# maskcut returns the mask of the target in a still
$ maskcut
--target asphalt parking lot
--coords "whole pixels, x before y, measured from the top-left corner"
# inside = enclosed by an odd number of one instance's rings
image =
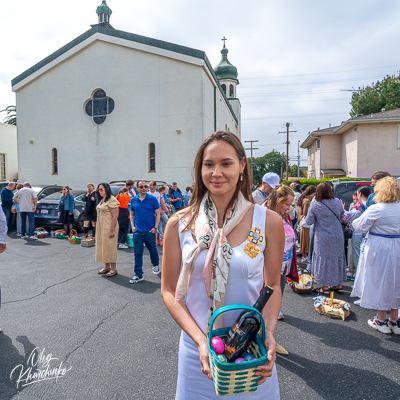
[[[160,295],[160,277],[152,274],[150,261],[147,252],[144,261],[145,281],[135,285],[127,283],[133,274],[133,249],[119,250],[117,267],[119,274],[112,278],[97,275],[101,265],[94,262],[94,249],[70,244],[66,241],[48,238],[33,242],[22,240],[14,236],[9,238],[7,251],[0,256],[0,279],[2,290],[2,306],[0,316],[0,325],[4,331],[0,336],[0,399],[54,400],[63,399],[133,399],[170,400],[174,399],[177,370],[178,343],[180,331],[165,308]],[[317,313],[313,307],[313,295],[297,295],[286,287],[282,308],[286,320],[278,322],[275,339],[291,353],[288,357],[278,356],[277,365],[282,399],[374,399],[400,399],[400,336],[384,335],[368,327],[366,320],[375,313],[353,305],[350,317],[344,321],[331,319]],[[29,381],[29,366],[36,361],[31,352],[43,360],[47,357],[52,368],[58,367],[59,378],[22,386]],[[351,282],[346,282],[343,299],[349,300]],[[17,379],[22,373],[21,379],[17,388]]]

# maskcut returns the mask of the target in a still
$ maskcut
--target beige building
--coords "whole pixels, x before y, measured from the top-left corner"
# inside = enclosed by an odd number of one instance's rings
[[[311,178],[338,177],[345,176],[361,178],[369,178],[377,170],[385,170],[396,176],[400,176],[400,109],[395,109],[365,116],[361,116],[344,121],[341,125],[318,130],[311,132],[300,147],[308,150],[308,167],[307,176]]]
[[[4,181],[16,179],[18,178],[18,169],[17,146],[17,130],[16,126],[3,123],[0,123],[0,181]]]

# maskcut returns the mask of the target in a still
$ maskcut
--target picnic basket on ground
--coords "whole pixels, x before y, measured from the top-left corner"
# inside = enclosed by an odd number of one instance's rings
[[[72,229],[68,238],[69,243],[72,244],[80,244],[80,239],[77,235],[77,234],[76,230]]]
[[[258,389],[257,381],[262,378],[255,375],[257,366],[264,365],[268,362],[267,349],[265,345],[265,327],[263,319],[260,312],[256,309],[250,306],[238,304],[229,306],[222,307],[213,313],[210,323],[207,341],[209,356],[209,360],[215,388],[217,396],[229,396],[235,394],[244,394],[254,392]],[[217,316],[225,312],[235,310],[243,310],[241,309],[252,310],[258,313],[261,317],[262,328],[261,330],[262,336],[256,335],[255,339],[247,349],[255,356],[256,360],[248,361],[240,363],[224,363],[219,360],[212,346],[211,341],[212,338],[218,336],[224,339],[227,335],[230,329],[229,327],[215,330],[212,330],[213,324]]]
[[[290,286],[295,293],[302,294],[310,294],[313,288],[313,280],[314,280],[313,276],[309,274],[304,273],[300,275],[299,276],[299,282],[297,283],[287,278],[288,285]]]
[[[63,229],[58,229],[60,230],[55,230],[54,233],[54,237],[58,239],[65,239],[66,235],[65,237],[65,230]]]
[[[88,237],[81,241],[81,246],[84,247],[91,247],[95,246],[95,237],[91,236],[88,236]]]
[[[350,304],[342,300],[334,299],[331,307],[330,303],[330,299],[326,298],[322,296],[318,296],[314,302],[314,306],[317,312],[323,315],[328,316],[332,318],[340,318],[343,320],[350,315]]]
[[[40,227],[38,227],[35,232],[35,236],[38,238],[45,238],[48,234],[48,233],[44,228]]]

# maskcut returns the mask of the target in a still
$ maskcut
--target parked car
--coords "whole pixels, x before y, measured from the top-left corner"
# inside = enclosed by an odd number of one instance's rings
[[[172,185],[167,184],[165,181],[155,180],[157,189],[161,186],[165,186],[169,187]],[[125,182],[127,182],[123,180],[121,181],[113,181],[109,182],[110,186],[112,185],[125,186]],[[133,180],[135,183],[135,188],[138,181],[144,181],[148,186],[151,181],[152,180],[139,179],[137,180]]]
[[[53,229],[63,229],[63,224],[59,222],[58,211],[58,206],[62,193],[59,191],[51,193],[38,201],[35,216],[35,227],[43,227]],[[74,196],[75,202],[75,206],[73,211],[74,219],[74,228],[81,233],[83,230],[83,217],[85,206],[85,202],[83,201],[83,197],[87,190],[71,190],[70,193]]]
[[[35,216],[35,223],[36,227],[44,227],[52,229],[62,229],[63,225],[59,222],[58,211],[58,206],[61,196],[61,192],[54,192],[46,196],[40,200],[38,200],[37,208]],[[73,213],[74,215],[74,228],[79,232],[83,232],[83,219],[85,207],[84,196],[87,190],[71,190],[70,193],[74,196],[75,204]],[[110,185],[113,196],[117,196],[119,190],[125,185]]]
[[[350,205],[353,201],[352,196],[355,191],[359,188],[363,186],[367,186],[371,185],[371,181],[366,180],[364,181],[344,181],[340,182],[339,180],[332,180],[334,187],[334,195],[336,198],[344,200],[345,204],[345,209],[348,210]]]

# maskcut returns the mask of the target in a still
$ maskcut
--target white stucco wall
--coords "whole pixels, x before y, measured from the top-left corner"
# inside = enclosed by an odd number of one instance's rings
[[[96,183],[124,179],[146,179],[163,180],[169,183],[176,180],[181,189],[192,184],[192,170],[195,153],[204,138],[214,131],[214,90],[213,83],[203,67],[178,60],[102,41],[97,41],[48,71],[17,91],[19,168],[20,180],[28,180],[36,184],[67,184],[74,188],[85,188],[88,181]],[[115,100],[115,108],[102,125],[96,125],[84,111],[84,104],[99,87]],[[217,91],[217,129],[223,129],[227,123],[231,131],[237,133],[238,128],[221,94]],[[148,173],[148,145],[152,142],[156,145],[156,173]],[[58,175],[52,175],[52,148],[58,148]]]
[[[400,148],[398,148],[398,124],[394,123],[379,123],[371,124],[359,124],[357,128],[359,141],[358,142],[357,176],[363,178],[369,178],[376,170],[382,170],[387,171],[396,176],[400,176]]]
[[[16,126],[11,125],[3,123],[0,123],[0,153],[6,154],[6,176],[5,180],[10,180],[18,178],[18,167],[17,144],[17,130]]]
[[[357,177],[358,175],[357,163],[358,151],[358,138],[357,131],[352,128],[346,132],[342,134],[342,164],[341,168],[346,172],[346,176],[353,177]]]
[[[317,146],[318,139],[311,144],[308,149],[308,166],[307,177],[310,178],[318,178],[318,180],[321,176],[320,157],[320,150]]]
[[[321,135],[321,170],[328,169],[341,169],[341,160],[342,140],[341,135]]]

